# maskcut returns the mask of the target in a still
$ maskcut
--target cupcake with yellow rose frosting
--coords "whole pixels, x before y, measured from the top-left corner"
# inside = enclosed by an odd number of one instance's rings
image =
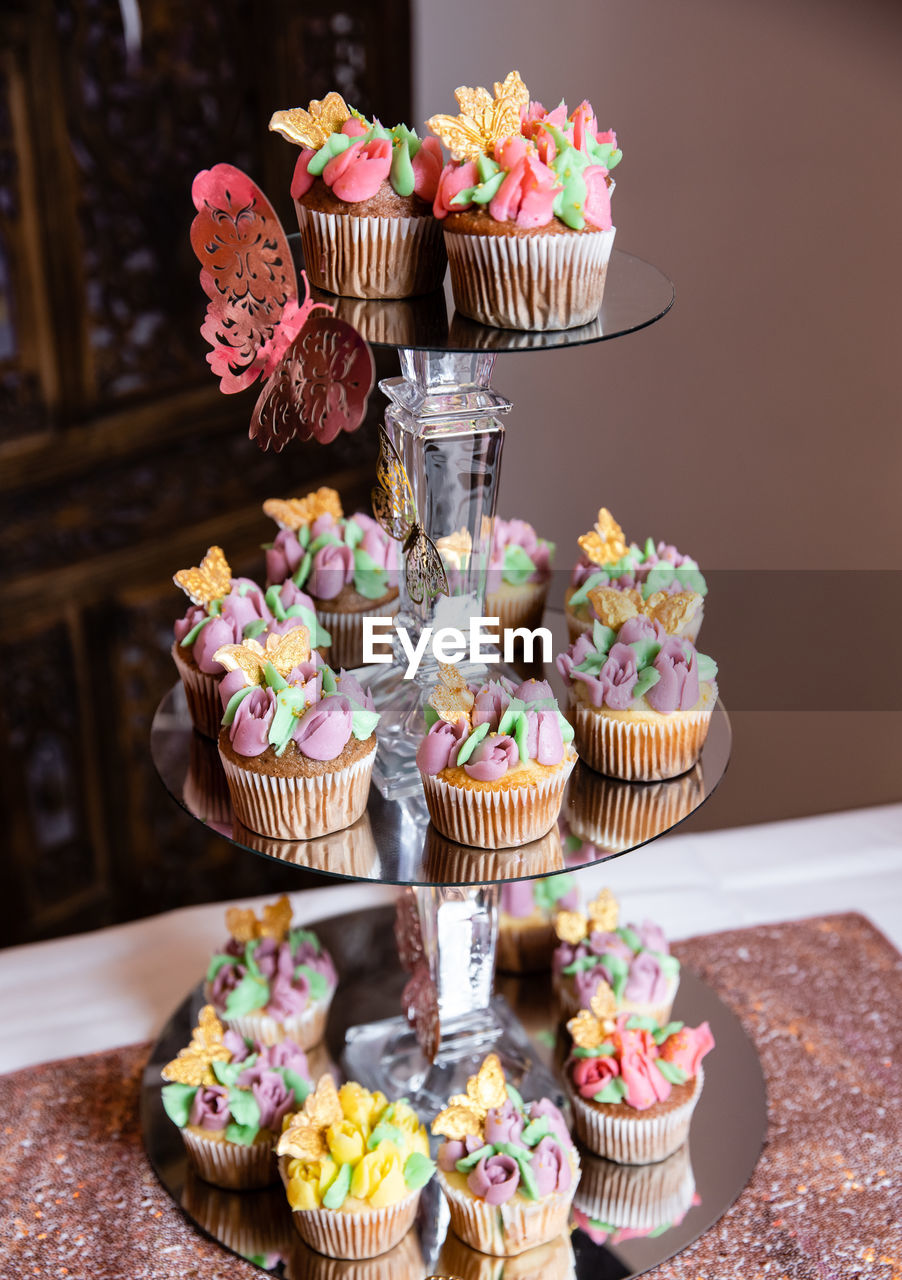
[[[516,1256],[556,1238],[565,1228],[580,1173],[579,1158],[561,1111],[547,1097],[527,1104],[513,1086],[507,1083],[497,1054],[489,1054],[476,1075],[469,1078],[466,1094],[452,1096],[447,1107],[433,1120],[432,1133],[445,1138],[437,1153],[439,1185],[448,1203],[452,1230],[468,1245],[484,1253],[500,1257]]]
[[[277,1146],[280,1170],[298,1234],[307,1244],[326,1256],[340,1259],[371,1258],[391,1250],[409,1230],[416,1215],[420,1192],[435,1172],[425,1129],[406,1101],[389,1102],[381,1092],[371,1092],[354,1082],[347,1082],[337,1091],[331,1076],[323,1075],[299,1112],[286,1122]]]

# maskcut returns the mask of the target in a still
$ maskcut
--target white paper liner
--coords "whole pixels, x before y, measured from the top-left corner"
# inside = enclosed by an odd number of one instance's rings
[[[565,599],[565,612],[568,628],[570,643],[574,643],[581,635],[592,630],[594,619],[594,611],[590,610],[590,615],[587,619],[582,617],[569,605],[569,599]],[[672,634],[691,641],[695,643],[700,632],[704,616],[704,600],[702,600],[696,612],[689,617],[684,619]]]
[[[467,1244],[481,1252],[499,1257],[515,1256],[555,1238],[566,1229],[572,1200],[580,1177],[578,1157],[574,1150],[571,1154],[576,1164],[570,1189],[565,1193],[555,1193],[530,1202],[517,1194],[501,1205],[493,1206],[475,1197],[468,1191],[453,1187],[441,1169],[437,1170],[436,1177],[448,1203],[452,1231]]]
[[[704,796],[704,779],[700,766],[677,778],[655,783],[634,784],[597,776],[589,770],[579,771],[568,793],[571,831],[580,838],[613,851],[628,849],[645,842],[676,825],[699,805]]]
[[[649,1231],[682,1218],[691,1206],[695,1185],[688,1144],[684,1143],[674,1154],[662,1161],[646,1165],[623,1165],[595,1157],[588,1157],[584,1160],[581,1180],[574,1201],[574,1207],[588,1217],[619,1228]]]
[[[551,829],[558,817],[566,781],[576,761],[572,757],[549,769],[546,776],[525,786],[498,791],[488,789],[473,791],[451,785],[440,777],[421,774],[427,804],[432,822],[447,838],[461,844],[487,849],[514,847],[537,839]]]
[[[323,999],[312,1002],[303,1012],[280,1020],[261,1012],[254,1012],[238,1017],[229,1017],[223,1012],[217,1011],[217,1016],[228,1028],[247,1038],[255,1040],[269,1047],[285,1040],[292,1041],[305,1050],[319,1044],[323,1040],[327,1016],[336,988],[332,988]],[[212,1003],[212,987],[206,982],[204,989],[204,998],[207,1003]]]
[[[215,1186],[227,1189],[240,1190],[266,1187],[277,1180],[277,1167],[270,1138],[247,1146],[220,1139],[208,1138],[184,1127],[181,1132],[190,1164],[200,1176]]]
[[[294,1242],[290,1219],[277,1193],[245,1191],[242,1195],[215,1187],[193,1173],[190,1166],[181,1198],[182,1208],[206,1231],[233,1251],[244,1256],[283,1252]]]
[[[353,1212],[324,1209],[298,1210],[293,1212],[292,1218],[297,1232],[306,1243],[319,1252],[335,1259],[367,1259],[383,1254],[397,1245],[414,1223],[420,1196],[419,1189],[397,1203],[384,1208]]]
[[[678,974],[667,979],[667,988],[664,998],[658,1003],[626,1000],[618,1001],[616,1012],[653,1018],[662,1026],[666,1025],[670,1018],[680,979]],[[560,1008],[562,1018],[567,1019],[574,1017],[579,1013],[581,1005],[577,994],[573,975],[565,975],[555,972],[552,979],[552,987]]]
[[[456,309],[476,320],[496,327],[544,331],[574,328],[594,320],[600,310],[608,264],[616,229],[530,236],[469,234],[445,230],[445,244],[451,271],[452,288]]]
[[[613,1115],[579,1096],[568,1077],[567,1086],[572,1106],[576,1131],[580,1139],[589,1150],[614,1162],[631,1165],[647,1164],[663,1160],[675,1152],[688,1138],[691,1118],[700,1096],[704,1081],[703,1067],[699,1067],[692,1093],[686,1101],[661,1115],[650,1117],[621,1103],[617,1109],[625,1115]]]
[[[310,776],[288,776],[261,774],[241,768],[227,758],[220,748],[220,755],[228,783],[235,813],[241,823],[263,836],[292,840],[321,836],[350,826],[365,810],[376,749],[375,745],[369,754],[334,772]]]
[[[627,781],[657,781],[678,776],[696,764],[705,741],[713,712],[713,700],[707,709],[680,711],[653,721],[645,719],[616,719],[576,698],[571,697],[568,718],[575,731],[574,741],[580,757],[592,768],[605,775]]]
[[[504,632],[518,628],[525,628],[532,631],[541,626],[548,586],[547,581],[538,583],[527,583],[513,589],[505,589],[504,585],[497,591],[486,595],[484,617],[498,617],[503,646]]]
[[[330,633],[332,638],[328,651],[327,663],[337,672],[341,667],[349,669],[363,665],[363,618],[368,617],[394,616],[398,611],[400,602],[397,593],[391,600],[380,605],[373,604],[359,611],[330,611],[317,604],[316,613],[318,623]],[[391,633],[383,631],[380,636],[390,637]]]
[[[171,653],[184,687],[188,707],[195,729],[208,738],[216,739],[219,734],[223,712],[219,691],[222,674],[218,675],[207,674],[187,661],[181,652],[178,642],[172,645]]]
[[[334,293],[363,298],[401,298],[429,292],[439,287],[444,275],[446,261],[441,226],[432,215],[388,217],[328,213],[308,208],[296,199],[295,204],[301,236],[306,271],[311,284]]]

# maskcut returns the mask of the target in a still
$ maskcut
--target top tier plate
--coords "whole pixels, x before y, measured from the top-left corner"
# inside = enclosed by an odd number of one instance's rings
[[[645,328],[665,315],[674,302],[674,285],[661,271],[639,258],[614,249],[610,259],[602,308],[595,321],[574,329],[542,332],[504,329],[483,325],[458,314],[454,308],[449,274],[442,289],[420,297],[397,300],[365,300],[338,296],[312,288],[311,295],[334,306],[336,315],[353,325],[372,346],[438,351],[499,353],[556,349],[588,344],[616,337]],[[291,236],[293,251],[298,254],[300,236]]]

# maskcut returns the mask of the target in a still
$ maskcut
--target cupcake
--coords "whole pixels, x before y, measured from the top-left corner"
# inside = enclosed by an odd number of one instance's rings
[[[335,490],[322,488],[302,499],[269,499],[264,504],[264,512],[278,523],[280,531],[266,553],[267,601],[271,600],[273,587],[279,586],[284,600],[294,599],[294,591],[307,591],[320,625],[329,633],[329,663],[334,667],[357,667],[363,664],[363,616],[393,616],[398,610],[397,547],[372,517],[360,512],[348,518],[343,517],[339,496]],[[278,607],[273,599],[272,608],[278,619]],[[309,626],[305,616],[299,620]]]
[[[453,1277],[457,1280],[575,1280],[576,1270],[569,1230],[544,1244],[502,1261],[475,1250],[462,1242],[453,1232],[449,1232],[443,1242],[437,1265],[442,1276]]]
[[[702,1091],[704,1076],[701,1061],[715,1044],[707,1021],[694,1029],[675,1021],[662,1026],[653,1019],[618,1013],[613,991],[601,985],[590,1002],[591,1008],[582,1010],[567,1025],[574,1045],[566,1066],[565,1082],[572,1105],[577,1134],[590,1151],[620,1164],[641,1165],[666,1159],[687,1141],[692,1115]]]
[[[486,588],[485,616],[499,618],[502,635],[506,631],[522,627],[532,631],[541,625],[547,591],[550,582],[554,544],[538,537],[532,525],[525,521],[516,519],[508,521],[496,517]]]
[[[550,113],[533,101],[517,72],[511,72],[503,83],[494,85],[494,97],[482,88],[457,88],[455,95],[461,114],[456,117],[436,115],[426,123],[448,147],[453,160],[441,172],[433,209],[444,230],[456,310],[484,324],[511,329],[536,330],[569,329],[595,320],[600,308],[614,235],[610,199],[614,184],[609,174],[621,157],[613,131],[599,131],[592,107],[585,101],[570,114],[563,102]]]
[[[501,885],[497,967],[502,972],[519,973],[540,971],[548,968],[556,940],[553,918],[557,911],[576,910],[579,898],[573,877],[563,874],[532,880],[519,881]]]
[[[582,1175],[573,1206],[574,1222],[595,1240],[598,1233],[615,1237],[610,1243],[648,1235],[658,1235],[680,1222],[691,1207],[695,1198],[695,1181],[687,1143],[665,1160],[647,1165],[622,1165],[599,1157],[583,1155]]]
[[[322,836],[350,825],[360,818],[366,806],[376,748],[375,727],[380,717],[354,677],[343,671],[338,676],[310,650],[308,629],[300,625],[281,637],[269,636],[265,650],[255,639],[222,647],[215,656],[228,670],[220,691],[225,712],[219,738],[219,751],[238,822],[265,837],[293,840]]]
[[[565,596],[565,610],[571,642],[592,628],[596,615],[589,597],[590,592],[599,588],[628,592],[636,603],[659,599],[661,594],[680,597],[682,611],[666,630],[696,642],[702,624],[707,584],[694,559],[679,552],[675,546],[648,538],[642,549],[634,543],[627,546],[622,529],[606,508],[600,508],[594,529],[578,538],[581,554],[572,572],[570,584]],[[695,593],[691,609],[687,609],[686,593]]]
[[[570,743],[573,733],[559,709],[548,682],[529,680],[517,685],[505,678],[469,688],[452,665],[445,664],[427,707],[427,732],[420,744],[416,757],[432,822],[449,840],[489,850],[532,842],[551,829],[557,819],[566,782],[577,757]]]
[[[288,1039],[308,1050],[323,1040],[327,1015],[338,981],[332,958],[311,930],[291,926],[291,905],[284,894],[277,902],[264,907],[259,919],[252,909],[228,908],[225,920],[230,937],[223,949],[212,956],[206,975],[205,998],[228,1028],[268,1046]]]
[[[299,1045],[286,1040],[268,1047],[225,1028],[210,1004],[202,1009],[190,1044],[163,1068],[162,1102],[167,1115],[180,1128],[189,1163],[202,1178],[216,1186],[228,1189],[262,1188],[276,1180],[277,1169],[272,1149],[286,1117],[300,1108],[310,1092],[305,1054]]]
[[[638,925],[618,926],[619,905],[609,890],[603,890],[587,907],[585,914],[572,910],[560,910],[553,921],[558,942],[551,960],[553,989],[563,1016],[568,1017],[587,1007],[601,980],[613,990],[618,1012],[653,1018],[664,1025],[669,1019],[680,981],[680,963],[670,952],[669,945],[661,927],[647,920]]]
[[[659,618],[627,610],[634,607],[627,600],[602,601],[599,588],[590,595],[602,620],[596,620],[591,634],[583,634],[556,663],[569,688],[568,714],[581,760],[600,773],[626,781],[648,782],[677,777],[698,763],[717,699],[717,666],[712,659],[698,652],[691,641],[668,633]]]
[[[382,1093],[371,1093],[355,1082],[346,1082],[337,1092],[331,1076],[324,1074],[298,1114],[287,1124],[278,1142],[279,1167],[298,1234],[309,1246],[331,1258],[364,1259],[381,1255],[399,1243],[414,1221],[422,1187],[432,1178],[435,1169],[424,1127],[404,1100],[390,1103]]]
[[[679,777],[658,782],[637,784],[603,777],[584,764],[578,764],[571,777],[566,804],[576,838],[588,840],[598,849],[613,853],[629,850],[649,841],[676,826],[700,805],[705,795],[704,776],[700,764]]]
[[[466,1095],[454,1095],[432,1123],[432,1133],[446,1138],[437,1151],[438,1181],[449,1207],[451,1228],[470,1247],[497,1257],[515,1256],[550,1241],[566,1230],[570,1205],[579,1179],[579,1158],[560,1110],[547,1098],[526,1104],[516,1090],[506,1083],[498,1056],[490,1053],[475,1076],[469,1078]]]
[[[199,567],[178,571],[172,580],[188,595],[191,605],[185,615],[175,623],[172,656],[182,681],[193,724],[200,733],[215,740],[219,732],[221,717],[219,686],[226,669],[213,656],[219,647],[264,633],[272,617],[260,587],[248,578],[232,578],[230,567],[220,547],[211,546]]]
[[[296,164],[290,190],[296,208],[306,269],[312,284],[336,294],[362,298],[401,298],[428,292],[440,286],[446,266],[441,230],[431,212],[442,167],[442,150],[434,138],[422,140],[402,123],[389,130],[348,107],[339,93],[331,92],[321,101],[310,102],[308,111],[300,108],[275,112],[268,126],[302,148]]]

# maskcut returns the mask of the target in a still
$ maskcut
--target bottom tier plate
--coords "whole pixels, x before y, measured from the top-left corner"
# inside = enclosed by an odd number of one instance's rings
[[[572,1234],[506,1263],[466,1248],[448,1230],[448,1213],[434,1181],[424,1193],[416,1226],[392,1252],[365,1262],[336,1262],[314,1253],[297,1237],[281,1187],[250,1193],[228,1192],[209,1186],[188,1171],[179,1132],[162,1110],[160,1069],[188,1042],[202,999],[199,984],[174,1011],[154,1047],[145,1071],[142,1092],[142,1127],[147,1153],[158,1178],[189,1219],[200,1229],[268,1273],[296,1280],[417,1280],[435,1274],[469,1280],[573,1280],[621,1280],[637,1276],[687,1247],[724,1214],[746,1185],[757,1162],[768,1126],[765,1087],[757,1052],[735,1016],[706,984],[684,969],[673,1016],[692,1025],[708,1020],[718,1046],[705,1062],[705,1087],[693,1119],[689,1145],[660,1165],[629,1169],[583,1154],[583,1171],[571,1218]],[[396,1014],[406,975],[399,966],[392,933],[393,909],[381,907],[314,922],[318,935],[334,957],[340,975],[340,994],[331,1011],[325,1045],[309,1054],[317,1073],[340,1060],[349,1028]],[[562,1049],[548,980],[499,976],[496,987],[530,1036],[537,1060],[553,1069]]]

